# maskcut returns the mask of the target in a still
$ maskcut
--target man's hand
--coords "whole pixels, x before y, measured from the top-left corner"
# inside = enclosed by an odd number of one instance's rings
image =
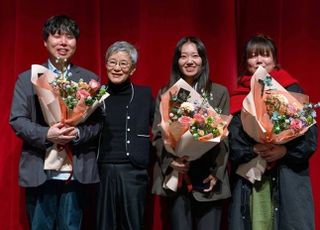
[[[47,134],[47,140],[48,140],[56,144],[64,145],[75,139],[77,135],[77,131],[75,127],[67,127],[63,124],[59,122],[50,127]]]

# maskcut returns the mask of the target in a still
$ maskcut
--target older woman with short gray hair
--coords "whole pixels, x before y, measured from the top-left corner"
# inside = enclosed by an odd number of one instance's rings
[[[154,107],[153,99],[151,93],[151,89],[147,87],[134,85],[131,81],[131,78],[136,69],[138,54],[136,48],[126,41],[117,41],[108,48],[105,58],[108,78],[107,90],[110,95],[104,102],[105,119],[99,143],[98,162],[99,173],[101,181],[98,192],[98,202],[97,225],[97,229],[116,229],[137,230],[144,229],[144,209],[146,201],[146,197],[148,177],[147,168],[149,161],[149,148],[150,144],[149,135],[149,129],[152,123]]]

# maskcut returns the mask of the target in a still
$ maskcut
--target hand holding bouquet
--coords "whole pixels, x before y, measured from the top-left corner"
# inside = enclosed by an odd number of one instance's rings
[[[246,133],[257,142],[262,143],[283,144],[292,140],[299,136],[303,135],[310,127],[316,123],[315,116],[316,118],[315,108],[319,107],[319,104],[314,105],[309,103],[307,95],[289,92],[284,88],[274,79],[268,74],[264,68],[259,67],[251,79],[251,90],[243,102],[243,108],[241,112],[241,118],[243,127]],[[237,171],[237,173],[254,183],[255,180],[260,180],[267,166],[266,160],[258,156],[247,164],[240,165]]]
[[[49,127],[59,122],[60,122],[68,126],[74,126],[86,120],[98,106],[109,95],[106,91],[97,81],[93,80],[87,83],[82,80],[75,82],[68,77],[65,78],[63,74],[57,77],[56,75],[43,66],[39,65],[32,65],[31,72],[31,80],[38,97],[44,118]],[[48,170],[67,171],[72,171],[71,159],[67,157],[68,154],[65,148],[61,149],[55,144],[47,150],[44,166],[44,169]]]
[[[198,159],[205,153],[221,141],[221,139],[228,135],[227,127],[231,119],[231,116],[223,115],[209,105],[208,100],[199,94],[187,83],[182,78],[165,93],[161,96],[160,111],[162,119],[160,125],[165,148],[170,153],[178,157],[185,157],[190,161]],[[166,178],[164,186],[174,191],[177,191],[178,175],[177,171],[173,171],[173,173]]]

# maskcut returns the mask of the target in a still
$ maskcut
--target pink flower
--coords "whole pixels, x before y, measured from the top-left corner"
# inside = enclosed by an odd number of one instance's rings
[[[77,99],[81,100],[79,99],[83,98],[88,98],[86,97],[91,96],[90,93],[85,90],[78,90],[76,94]]]
[[[294,117],[294,115],[297,111],[297,109],[294,105],[290,104],[288,104],[288,110],[287,111],[288,115],[292,117],[293,115]]]
[[[198,113],[194,115],[193,118],[194,118],[196,122],[200,123],[204,123],[205,122],[205,118],[200,114]]]
[[[100,87],[100,83],[93,79],[91,81],[90,79],[89,85],[92,90],[92,92],[96,92]]]
[[[182,124],[191,124],[192,120],[193,119],[187,116],[182,116],[177,120]]]
[[[216,124],[223,123],[223,118],[222,120],[221,116],[217,115],[215,118],[215,122]]]
[[[290,128],[296,131],[300,131],[302,129],[303,125],[301,121],[302,120],[297,119],[293,119],[290,124]]]

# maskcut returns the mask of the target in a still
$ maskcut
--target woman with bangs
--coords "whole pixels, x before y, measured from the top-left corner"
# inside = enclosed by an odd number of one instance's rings
[[[237,89],[232,93],[231,100],[231,112],[234,116],[229,129],[230,156],[229,157],[232,168],[232,186],[233,192],[231,203],[229,209],[229,229],[244,230],[257,229],[262,230],[291,229],[307,230],[315,229],[314,220],[314,211],[312,193],[309,174],[309,159],[315,151],[317,146],[317,127],[313,126],[303,135],[287,143],[281,145],[271,144],[264,144],[258,143],[248,136],[243,129],[240,117],[240,112],[242,108],[242,103],[244,99],[250,91],[250,81],[252,76],[259,66],[264,67],[268,73],[284,87],[289,91],[303,93],[303,91],[296,80],[278,64],[277,49],[273,41],[269,37],[262,35],[256,35],[249,40],[245,47],[241,65],[241,73],[243,74],[239,79]],[[244,178],[235,173],[239,165],[246,163],[255,158],[258,154],[268,162],[267,169],[261,180],[253,184]]]
[[[212,107],[221,109],[222,114],[229,115],[229,95],[226,87],[211,81],[209,73],[209,64],[206,49],[203,43],[199,38],[191,36],[186,36],[179,40],[174,51],[170,80],[167,85],[159,91],[157,96],[153,126],[152,130],[153,136],[153,145],[155,146],[158,159],[155,165],[153,185],[152,192],[158,195],[165,196],[168,204],[167,216],[171,221],[171,230],[191,230],[195,229],[200,230],[216,230],[220,229],[223,201],[231,196],[227,171],[226,170],[227,161],[229,152],[228,142],[227,138],[224,139],[198,159],[190,162],[185,156],[181,157],[177,157],[165,150],[160,128],[158,124],[161,122],[161,117],[159,107],[161,99],[161,95],[165,92],[181,78],[201,94],[205,93],[210,96],[207,100]],[[191,181],[184,180],[178,188],[176,192],[163,188],[163,184],[166,176],[170,174],[172,170],[176,170],[181,174],[186,175]]]

